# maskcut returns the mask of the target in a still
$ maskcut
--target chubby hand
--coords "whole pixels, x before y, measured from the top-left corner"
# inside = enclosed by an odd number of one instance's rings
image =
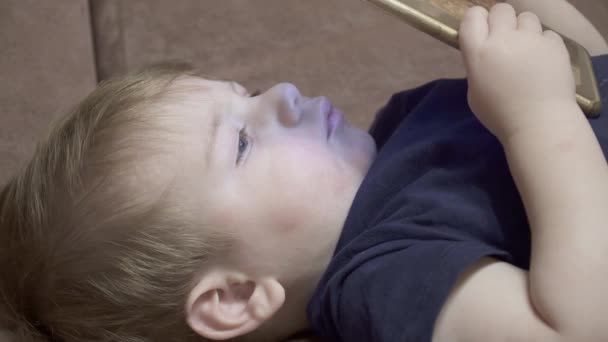
[[[543,31],[540,21],[536,15],[526,11],[518,16],[511,5],[502,3],[495,6],[488,12],[485,8],[477,6],[468,9],[462,21],[459,33],[460,45],[468,75],[469,87],[468,100],[472,110],[484,125],[502,141],[516,134],[518,130],[548,124],[547,120],[551,120],[551,108],[559,108],[559,106],[576,104],[575,84],[568,53],[562,38],[554,31]]]

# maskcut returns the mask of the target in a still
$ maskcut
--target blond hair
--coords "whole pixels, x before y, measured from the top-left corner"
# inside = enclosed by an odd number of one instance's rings
[[[10,330],[17,341],[117,341],[132,342],[155,341],[201,341],[187,326],[184,316],[184,305],[194,275],[208,259],[228,245],[225,238],[205,231],[168,199],[166,189],[156,189],[152,197],[146,189],[145,165],[154,166],[154,157],[165,153],[155,133],[161,130],[151,118],[158,109],[169,86],[182,75],[194,75],[196,71],[183,65],[171,64],[103,83],[53,129],[48,137],[40,143],[32,159],[25,169],[8,182],[0,193],[0,329]]]

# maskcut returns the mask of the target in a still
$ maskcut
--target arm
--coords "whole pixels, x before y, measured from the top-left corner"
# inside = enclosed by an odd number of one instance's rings
[[[608,340],[608,331],[605,320],[608,313],[608,227],[608,169],[605,158],[588,122],[576,104],[556,108],[549,106],[545,110],[562,119],[554,124],[532,129],[524,129],[503,144],[510,164],[510,168],[525,205],[533,234],[532,255],[529,279],[532,303],[542,318],[552,327],[567,336],[587,337],[577,341],[591,341]]]
[[[532,255],[529,273],[493,260],[484,260],[464,275],[446,303],[435,327],[434,341],[608,341],[608,327],[605,322],[608,312],[608,205],[608,167],[592,130],[574,100],[574,84],[563,42],[553,33],[541,33],[539,19],[531,15],[520,16],[518,21],[511,6],[500,5],[493,8],[490,14],[478,8],[467,12],[461,28],[461,42],[470,85],[469,101],[473,110],[484,125],[494,133],[504,146],[512,174],[525,205],[532,231]]]

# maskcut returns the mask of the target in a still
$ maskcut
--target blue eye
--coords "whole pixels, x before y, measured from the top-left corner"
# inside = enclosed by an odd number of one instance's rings
[[[249,145],[249,138],[244,128],[239,131],[239,133],[238,152],[237,157],[237,161],[236,159],[237,164],[239,163],[247,149]]]

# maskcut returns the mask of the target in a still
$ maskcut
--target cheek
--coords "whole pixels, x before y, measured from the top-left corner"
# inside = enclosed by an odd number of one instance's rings
[[[335,209],[352,189],[353,178],[351,173],[340,169],[335,160],[325,158],[318,154],[310,157],[309,162],[298,164],[296,160],[282,168],[282,172],[274,177],[275,185],[273,189],[272,198],[274,202],[273,211],[274,225],[283,233],[289,233],[295,231],[307,230],[320,225],[334,214]]]
[[[294,230],[305,229],[303,228],[315,218],[311,217],[317,209],[315,206],[314,195],[317,194],[319,183],[310,178],[311,174],[304,175],[301,171],[285,169],[279,174],[275,175],[272,179],[272,185],[269,189],[263,190],[264,197],[260,199],[260,204],[264,203],[264,219],[269,221],[268,228],[277,233],[287,233]]]
[[[296,166],[303,169],[325,168],[332,164],[336,158],[330,147],[308,139],[301,139],[293,138],[291,139],[287,139],[275,145],[271,154],[275,160],[283,159],[283,163],[279,166],[295,168]]]
[[[267,222],[265,229],[283,235],[293,231],[305,229],[308,225],[313,223],[321,210],[319,197],[327,197],[325,193],[328,189],[329,170],[327,166],[328,161],[308,153],[315,152],[311,150],[303,151],[295,149],[290,153],[273,153],[273,158],[268,160],[258,179],[254,184],[256,188],[255,205],[261,214],[260,219]]]
[[[269,226],[272,234],[278,234],[282,236],[290,235],[294,232],[299,231],[305,229],[305,221],[299,216],[297,211],[290,210],[290,211],[285,210],[274,214],[271,219],[271,223]]]
[[[309,200],[315,199],[319,201],[319,196],[335,191],[331,190],[341,182],[340,176],[342,173],[340,163],[330,154],[328,150],[312,145],[308,146],[303,144],[285,156],[277,170],[283,170],[276,177],[284,187],[300,197]]]

